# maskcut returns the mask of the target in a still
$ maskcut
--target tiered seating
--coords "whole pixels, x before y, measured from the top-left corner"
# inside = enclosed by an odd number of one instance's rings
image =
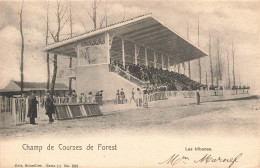
[[[127,64],[126,64],[125,68],[118,62],[114,62],[114,65],[127,72],[134,76],[142,81],[147,82],[154,86],[154,85],[158,87],[162,86],[166,88],[166,90],[195,90],[203,85],[187,77],[186,75],[175,72],[170,71],[156,68],[149,66],[147,67],[143,65]]]

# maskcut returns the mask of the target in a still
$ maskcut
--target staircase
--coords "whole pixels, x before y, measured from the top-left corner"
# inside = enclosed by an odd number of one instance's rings
[[[149,86],[149,82],[145,82],[135,77],[131,74],[125,71],[120,68],[110,64],[109,67],[109,71],[114,73],[125,79],[141,88],[144,87]]]

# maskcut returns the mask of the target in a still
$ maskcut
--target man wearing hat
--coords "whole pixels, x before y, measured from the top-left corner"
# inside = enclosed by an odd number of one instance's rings
[[[54,105],[53,101],[54,101],[52,97],[50,97],[49,92],[47,89],[46,94],[46,98],[45,107],[46,113],[44,114],[48,115],[49,119],[49,122],[50,124],[54,122],[53,117],[52,119],[52,114],[55,113],[54,110]]]
[[[35,125],[36,125],[35,120],[36,117],[37,119],[37,106],[38,102],[35,96],[36,92],[37,91],[31,91],[32,94],[29,96],[28,100],[28,104],[29,108],[28,109],[28,113],[27,117],[31,118],[30,119],[30,124]]]

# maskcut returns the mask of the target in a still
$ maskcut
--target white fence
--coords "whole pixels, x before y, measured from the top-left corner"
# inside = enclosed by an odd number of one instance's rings
[[[4,127],[12,125],[21,124],[26,122],[26,116],[28,109],[28,100],[25,98],[11,98],[1,97],[0,103],[0,107],[1,111],[0,116],[2,122],[0,127]]]
[[[196,94],[196,91],[163,91],[159,92],[156,92],[151,94],[147,94],[149,95],[144,97],[148,99],[147,101],[150,102],[160,100],[164,100],[170,97],[188,98],[195,98]],[[200,95],[200,97],[220,96],[227,95],[248,94],[248,89],[241,89],[237,90],[201,90],[199,91]]]

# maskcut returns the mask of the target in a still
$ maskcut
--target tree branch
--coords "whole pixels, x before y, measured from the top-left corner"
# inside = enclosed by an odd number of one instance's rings
[[[56,36],[53,35],[53,33],[49,28],[48,26],[48,29],[55,43],[56,41],[57,43]]]
[[[97,9],[99,5],[101,1],[102,0],[99,0],[99,1],[96,6]]]
[[[66,23],[67,23],[70,17],[68,16],[66,20],[64,22],[60,28],[59,32],[60,31],[61,31]]]
[[[94,19],[92,15],[87,11],[89,15],[92,20]]]
[[[106,16],[104,16],[100,22],[100,24],[99,28],[102,28],[103,24],[104,21]]]
[[[67,10],[68,4],[66,4],[66,7],[63,13],[62,14],[63,8],[63,6],[60,12],[61,16],[60,20],[62,20],[64,16],[65,15]]]

